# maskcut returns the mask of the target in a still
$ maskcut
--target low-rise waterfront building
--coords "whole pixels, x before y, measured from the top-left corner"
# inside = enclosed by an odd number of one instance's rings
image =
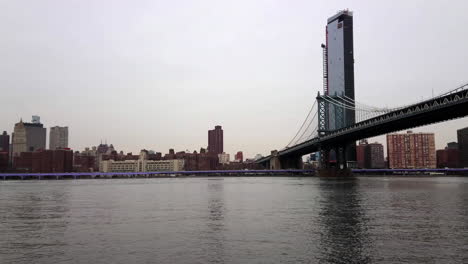
[[[110,159],[101,161],[99,165],[100,166],[99,170],[102,172],[140,172],[163,171],[182,171],[184,167],[184,160],[180,159],[164,160],[148,160],[148,154],[146,150],[143,150],[140,155],[138,160],[126,160],[118,161]]]

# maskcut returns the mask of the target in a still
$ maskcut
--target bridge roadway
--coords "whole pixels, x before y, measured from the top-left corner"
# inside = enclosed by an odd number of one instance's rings
[[[318,151],[322,148],[334,147],[362,139],[426,125],[463,117],[468,115],[468,86],[466,85],[450,93],[398,109],[394,111],[371,118],[344,128],[332,131],[321,137],[316,137],[294,146],[278,151],[277,156],[283,158],[298,157]],[[273,156],[270,155],[256,161],[258,163],[267,164]]]

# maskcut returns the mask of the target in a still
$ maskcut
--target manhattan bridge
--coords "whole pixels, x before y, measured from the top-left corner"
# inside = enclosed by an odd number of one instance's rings
[[[319,153],[320,159],[320,167],[325,169],[331,166],[331,160],[336,161],[337,168],[346,169],[351,161],[355,161],[355,142],[362,139],[463,117],[468,115],[468,83],[454,88],[443,89],[448,91],[437,96],[408,105],[391,108],[383,108],[364,104],[356,100],[354,96],[354,67],[353,44],[353,17],[352,12],[345,10],[329,18],[326,29],[326,44],[322,44],[323,54],[323,92],[318,94],[305,119],[295,135],[283,149],[271,151],[271,155],[262,158],[256,161],[270,169],[300,169],[302,164],[302,156],[312,153]]]

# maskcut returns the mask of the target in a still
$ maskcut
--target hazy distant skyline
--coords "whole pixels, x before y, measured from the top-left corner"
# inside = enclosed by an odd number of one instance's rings
[[[269,154],[270,150],[283,148],[295,134],[322,87],[322,51],[319,45],[324,42],[326,19],[340,10],[348,8],[354,13],[355,88],[357,101],[370,105],[392,107],[410,103],[457,87],[468,82],[468,38],[464,25],[468,24],[468,2],[463,1],[377,1],[329,1],[322,3],[311,1],[44,1],[0,1],[0,54],[2,58],[0,79],[2,112],[0,116],[0,132],[6,130],[10,135],[20,118],[28,122],[32,115],[40,115],[42,123],[48,128],[56,125],[69,127],[69,146],[76,151],[99,144],[102,138],[124,152],[136,152],[144,148],[166,153],[170,147],[177,151],[206,149],[208,142],[207,131],[220,124],[224,130],[224,148],[231,156],[240,149],[248,159],[258,153]],[[468,118],[412,130],[436,133],[436,148],[442,148],[448,141],[456,141],[456,130],[468,126]],[[383,136],[369,141],[386,142]]]

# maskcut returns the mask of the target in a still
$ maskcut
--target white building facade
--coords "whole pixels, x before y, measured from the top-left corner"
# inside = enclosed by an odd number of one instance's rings
[[[129,160],[121,161],[107,160],[99,162],[99,170],[102,172],[141,172],[164,171],[182,171],[184,167],[184,160],[179,159],[169,160],[147,160],[147,151],[142,151],[138,160]]]
[[[230,160],[230,155],[226,153],[222,152],[224,153],[218,154],[219,163],[222,164],[229,164]]]

